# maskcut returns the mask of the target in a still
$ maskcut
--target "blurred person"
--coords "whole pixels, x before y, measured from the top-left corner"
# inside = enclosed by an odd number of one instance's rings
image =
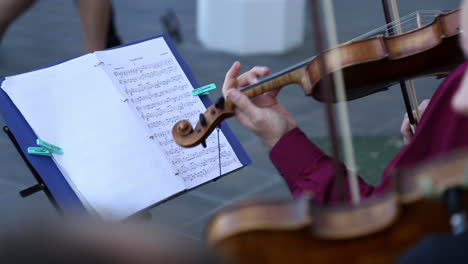
[[[119,39],[115,31],[113,20],[113,12],[111,4],[111,0],[76,0],[81,20],[85,53],[89,53],[95,51],[100,50],[121,44]],[[0,40],[1,40],[9,25],[18,17],[31,7],[37,0],[0,0]]]
[[[77,0],[77,4],[81,20],[83,36],[84,43],[85,53],[88,53],[99,50],[102,50],[106,48],[107,40],[107,35],[109,28],[109,23],[111,15],[111,0]]]
[[[169,35],[175,42],[179,44],[183,42],[182,34],[180,28],[180,23],[178,17],[177,17],[175,12],[172,8],[166,11],[166,12],[160,19],[165,33]]]
[[[27,224],[16,224],[15,228],[4,229],[0,230],[0,263],[17,264],[29,264],[33,263],[40,264],[76,264],[81,263],[108,264],[112,263],[121,264],[134,264],[157,263],[169,264],[184,263],[202,264],[221,263],[220,260],[204,249],[194,245],[190,242],[184,240],[180,237],[175,238],[173,234],[169,234],[158,230],[151,230],[147,227],[126,223],[106,223],[89,220],[62,221],[40,220],[33,218],[36,222]]]

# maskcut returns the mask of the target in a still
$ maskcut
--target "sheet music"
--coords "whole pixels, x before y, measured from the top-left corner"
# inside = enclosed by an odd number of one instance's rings
[[[75,192],[90,211],[95,211],[106,219],[122,219],[157,202],[185,189],[184,182],[176,177],[164,154],[159,150],[159,146],[146,137],[147,131],[141,126],[141,122],[122,100],[121,94],[117,91],[105,72],[99,67],[95,67],[98,63],[94,54],[89,54],[52,67],[8,78],[4,81],[2,87],[13,101],[35,132],[37,136],[46,141],[61,147],[64,151],[63,155],[54,155],[53,159]]]
[[[96,53],[103,67],[120,91],[123,97],[127,98],[129,105],[140,119],[148,132],[148,136],[158,142],[165,154],[172,162],[178,172],[178,176],[182,178],[187,189],[198,185],[242,166],[235,153],[223,133],[219,131],[219,144],[221,148],[221,159],[219,159],[217,132],[215,132],[207,138],[207,149],[200,146],[192,148],[182,148],[175,143],[171,134],[173,125],[180,120],[187,119],[193,124],[197,122],[199,113],[203,113],[206,109],[199,98],[191,95],[192,86],[163,38],[158,38],[127,47]],[[219,168],[221,162],[221,175]]]

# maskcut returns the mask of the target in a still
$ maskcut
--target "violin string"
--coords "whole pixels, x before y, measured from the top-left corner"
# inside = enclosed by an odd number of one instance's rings
[[[395,29],[399,25],[406,30],[411,27],[417,28],[417,12],[413,12],[406,15],[397,20],[379,27],[370,31],[351,40],[352,41],[358,40],[362,39],[367,38],[383,31],[387,31],[390,28]],[[418,12],[422,15],[423,19],[429,21],[434,19],[441,12],[437,10],[423,10]]]
[[[434,20],[437,15],[440,14],[440,11],[426,11],[422,10],[424,11],[419,11],[413,12],[411,16],[410,21],[415,23],[415,27],[411,29],[416,29],[420,27],[419,23],[418,22],[418,16],[422,18],[424,19],[422,20]],[[392,26],[394,29],[395,25],[397,28],[401,27],[403,23],[400,21],[404,20],[402,19],[397,16],[395,20],[396,24]],[[401,30],[401,33],[405,32],[407,30]]]
[[[355,38],[350,41],[353,41],[368,38],[368,37],[376,35],[376,34],[384,31],[385,33],[390,28],[395,28],[396,26],[396,22],[393,22],[377,28],[366,33]],[[404,22],[400,22],[400,24],[405,24],[413,22],[407,18]]]
[[[351,40],[352,41],[363,39],[376,35],[379,33],[384,32],[388,33],[387,32],[392,29],[395,30],[399,25],[402,29],[402,32],[406,32],[418,28],[417,20],[415,16],[412,20],[408,20],[401,22],[398,24],[396,24],[380,27],[364,34],[358,37]],[[433,16],[426,16],[428,17],[423,17],[424,20],[431,20],[435,17]]]
[[[219,169],[219,176],[222,176],[222,170],[221,157],[221,153],[220,136],[220,129],[218,126],[217,130],[217,134],[218,148],[218,153]]]
[[[394,29],[398,26],[397,23],[393,23],[395,22],[392,23],[385,26],[382,26],[369,32],[358,37],[352,40],[362,39],[367,38],[383,31],[387,32],[390,29]],[[414,25],[416,21],[414,20],[409,20],[409,19],[399,23],[400,26],[404,25],[404,27],[410,27],[413,25],[410,23],[414,23]],[[410,19],[414,19],[416,18],[412,18]]]
[[[378,32],[383,30],[381,29],[386,29],[389,27],[393,27],[398,23],[403,23],[409,20],[413,19],[414,15],[415,17],[416,12],[413,12],[401,18],[400,21],[392,21],[392,22],[381,26],[363,35],[367,35],[369,33]]]

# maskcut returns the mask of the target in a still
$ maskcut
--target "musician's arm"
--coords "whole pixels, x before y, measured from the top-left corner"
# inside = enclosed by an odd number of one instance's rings
[[[283,136],[272,149],[270,153],[270,158],[287,183],[294,197],[298,197],[306,193],[312,194],[315,201],[321,203],[335,202],[339,199],[337,182],[334,173],[334,163],[332,158],[327,155],[306,137],[306,136],[299,128],[295,128]],[[374,187],[366,183],[359,178],[360,193],[362,197],[368,197],[375,191]],[[348,181],[347,176],[344,180],[346,199],[350,200]]]
[[[270,155],[271,159],[283,176],[288,184],[295,198],[306,192],[313,193],[316,202],[328,202],[338,200],[337,184],[334,175],[333,160],[312,143],[296,126],[296,122],[289,112],[277,101],[276,96],[279,90],[269,92],[252,99],[239,91],[240,87],[258,82],[257,78],[268,74],[268,69],[264,67],[255,67],[251,70],[239,76],[240,70],[240,65],[237,61],[227,73],[223,87],[223,94],[235,104],[235,117],[242,125],[253,132],[272,148]],[[362,196],[367,197],[374,191],[373,187],[360,180],[360,187]],[[344,184],[348,191],[347,177],[345,177]]]

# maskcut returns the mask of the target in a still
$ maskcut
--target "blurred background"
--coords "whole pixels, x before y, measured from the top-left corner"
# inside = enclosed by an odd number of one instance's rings
[[[181,0],[177,1],[147,0],[132,1],[126,0],[113,0],[113,6],[116,35],[124,43],[130,43],[169,31],[178,41],[177,48],[190,67],[201,85],[214,83],[221,89],[225,73],[235,60],[239,60],[246,71],[256,65],[269,66],[274,73],[313,56],[315,48],[312,38],[309,8],[298,9],[298,17],[303,19],[303,23],[291,23],[299,0],[252,0],[248,1],[228,0]],[[268,158],[269,149],[254,136],[231,119],[229,124],[253,161],[252,165],[164,203],[150,210],[152,225],[194,240],[202,240],[205,225],[214,212],[229,204],[251,198],[278,198],[291,199],[288,189]],[[8,76],[25,72],[60,61],[82,55],[84,51],[79,12],[74,1],[54,0],[40,0],[21,16],[8,28],[0,44],[0,76]],[[371,183],[378,184],[382,170],[392,157],[403,145],[399,131],[404,112],[399,86],[388,90],[348,103],[361,176]],[[44,215],[57,215],[44,194],[40,192],[22,199],[17,192],[35,184],[35,180],[4,133],[0,133],[0,220],[4,223],[19,217],[25,212],[37,211]],[[380,0],[334,0],[339,41],[344,42],[386,24]],[[280,100],[297,120],[300,126],[312,140],[327,149],[327,133],[323,105],[311,98],[306,98],[299,86],[287,86],[279,95]],[[460,6],[460,0],[413,0],[398,2],[401,15],[420,10],[449,10]],[[294,31],[300,37],[290,46],[274,50],[250,49],[266,36],[290,40]],[[415,82],[419,100],[430,98],[440,81],[433,78],[424,78]],[[236,2],[255,4],[245,9],[238,8]],[[219,90],[210,93],[211,100],[215,100],[220,94]],[[210,32],[212,23],[219,24],[215,32]],[[280,8],[270,12],[264,10],[275,5]],[[205,5],[217,2],[216,8],[210,9]],[[228,38],[237,35],[236,44]],[[271,19],[271,25],[263,23],[265,19]],[[258,31],[244,31],[256,26]],[[0,116],[0,126],[5,124]]]

